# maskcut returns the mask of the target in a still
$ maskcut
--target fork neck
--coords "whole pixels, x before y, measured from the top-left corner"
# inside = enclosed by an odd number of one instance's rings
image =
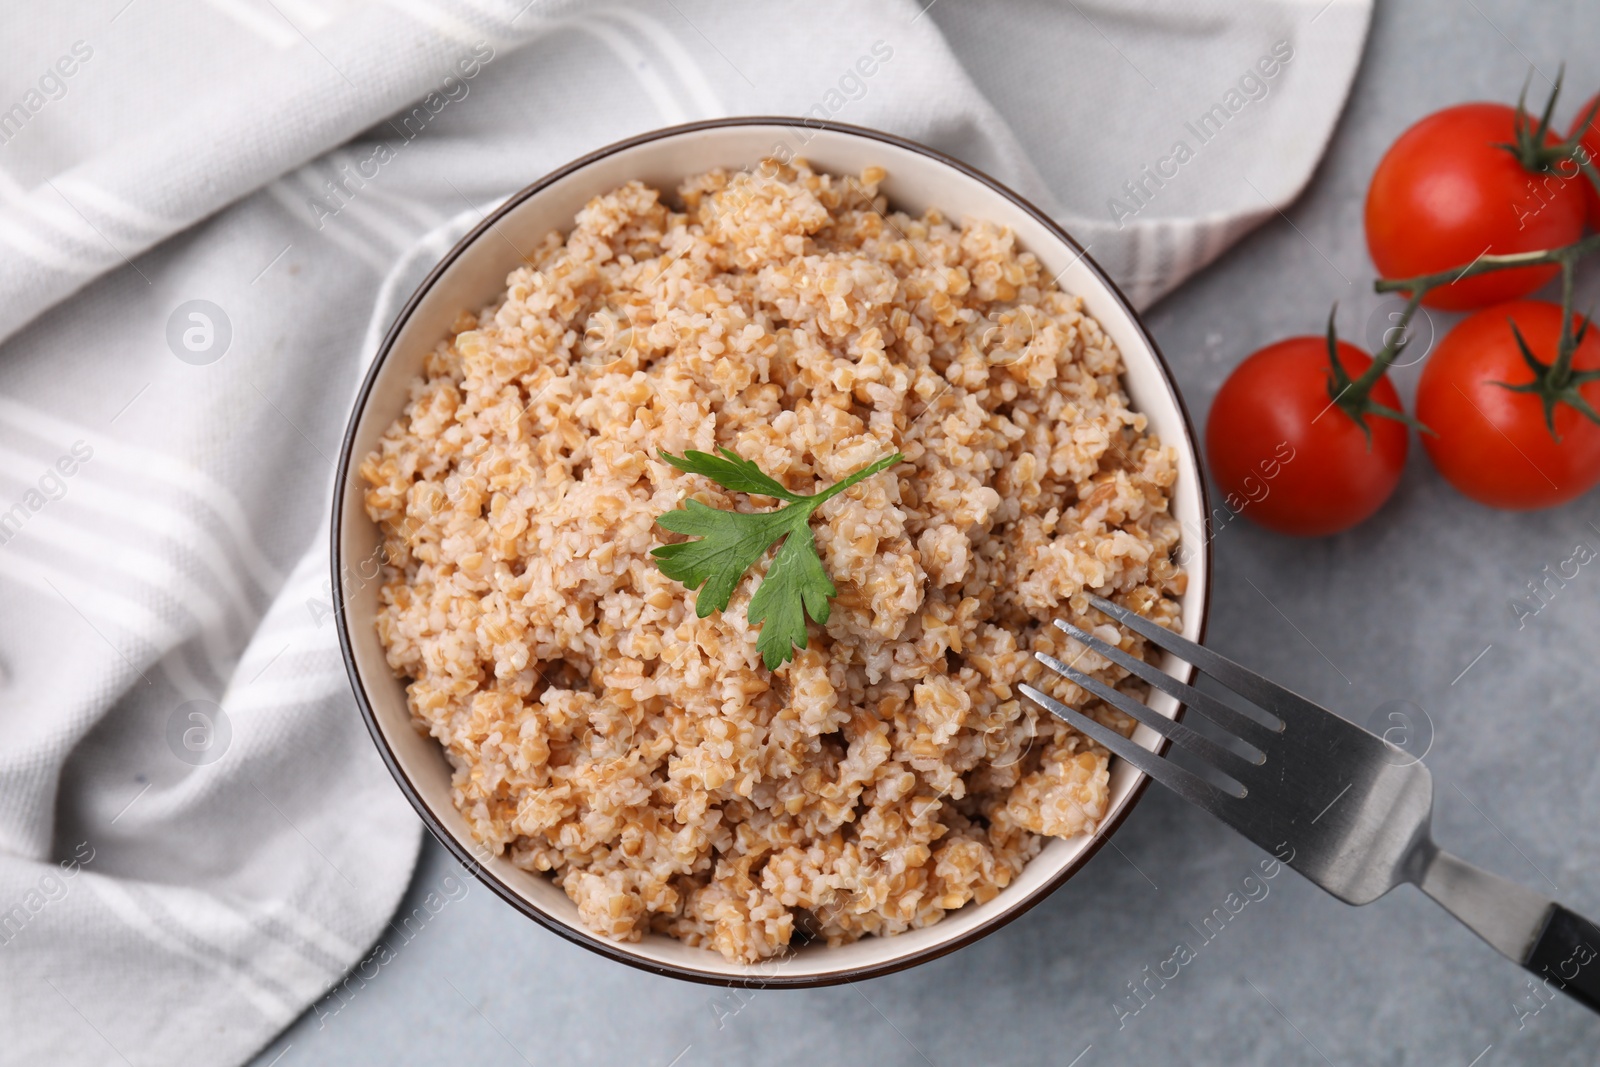
[[[1429,840],[1422,844],[1413,860],[1417,877],[1411,878],[1422,890],[1496,950],[1519,964],[1524,962],[1543,928],[1554,902],[1540,893],[1481,869],[1439,848]]]

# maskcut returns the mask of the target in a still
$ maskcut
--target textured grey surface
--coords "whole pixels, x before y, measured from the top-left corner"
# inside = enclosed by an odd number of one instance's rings
[[[1035,911],[972,947],[900,975],[831,990],[737,993],[654,978],[606,961],[545,932],[466,879],[435,843],[427,845],[406,908],[434,893],[438,912],[342,1001],[326,1001],[266,1049],[258,1064],[608,1063],[667,1064],[965,1063],[1408,1064],[1593,1064],[1600,1021],[1563,999],[1530,1016],[1524,976],[1409,887],[1364,909],[1349,909],[1285,872],[1120,1030],[1113,1002],[1160,960],[1255,869],[1263,854],[1203,815],[1153,788],[1107,849]],[[1600,548],[1600,502],[1591,496],[1561,510],[1525,516],[1489,512],[1452,493],[1416,448],[1399,495],[1363,529],[1321,542],[1288,541],[1236,522],[1219,531],[1209,644],[1358,719],[1388,700],[1409,700],[1424,709],[1436,732],[1428,760],[1439,786],[1436,833],[1444,846],[1600,916],[1600,708],[1594,698],[1600,611],[1600,569],[1586,568],[1519,630],[1510,605],[1545,564],[1566,560],[1579,540]],[[1600,5],[1436,0],[1382,5],[1349,108],[1317,177],[1288,219],[1270,222],[1148,316],[1198,421],[1228,369],[1253,348],[1284,335],[1316,331],[1331,300],[1341,300],[1343,332],[1358,335],[1375,308],[1359,221],[1364,185],[1384,147],[1414,118],[1455,101],[1513,96],[1531,62],[1551,77],[1563,57],[1575,72],[1563,119],[1600,81]],[[1416,368],[1398,376],[1408,398]],[[1108,37],[1136,30],[1103,23]]]

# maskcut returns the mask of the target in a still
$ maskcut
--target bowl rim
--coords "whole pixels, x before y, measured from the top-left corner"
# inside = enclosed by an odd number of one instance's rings
[[[506,198],[443,255],[397,313],[373,356],[355,400],[337,460],[332,504],[331,561],[334,614],[342,659],[362,717],[383,762],[431,834],[468,871],[513,908],[564,939],[607,958],[653,974],[711,986],[735,988],[810,988],[831,986],[893,974],[952,953],[1000,929],[1041,903],[1083,868],[1134,810],[1151,782],[1141,771],[1121,808],[1097,828],[1084,850],[1046,883],[965,934],[893,960],[818,974],[719,974],[691,970],[633,955],[616,943],[543,913],[480,863],[471,850],[445,827],[392,752],[361,679],[347,625],[341,549],[346,488],[352,471],[355,440],[369,398],[404,325],[445,271],[505,215],[555,182],[610,155],[656,140],[717,128],[745,126],[780,126],[827,131],[873,140],[922,155],[985,186],[1021,209],[1077,255],[1130,319],[1148,347],[1183,424],[1186,438],[1196,458],[1204,574],[1196,641],[1203,641],[1210,615],[1213,530],[1209,493],[1200,463],[1200,439],[1167,360],[1137,310],[1103,268],[1054,219],[1015,191],[977,168],[917,141],[871,128],[812,118],[754,115],[702,120],[658,128],[608,144],[553,170]],[[1164,755],[1171,742],[1163,737],[1154,751]],[[1187,708],[1180,702],[1173,715],[1180,720]]]

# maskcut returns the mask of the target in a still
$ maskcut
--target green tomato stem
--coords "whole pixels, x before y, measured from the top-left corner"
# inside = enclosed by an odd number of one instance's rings
[[[1403,279],[1377,279],[1374,284],[1374,290],[1379,293],[1408,292],[1425,296],[1428,291],[1463,279],[1507,269],[1560,263],[1566,259],[1576,260],[1600,250],[1600,234],[1593,234],[1570,244],[1551,249],[1499,255],[1482,255],[1467,265]]]
[[[1572,313],[1575,261],[1572,257],[1561,259],[1561,330],[1558,342],[1556,359],[1552,363],[1548,377],[1548,383],[1558,389],[1564,388],[1569,382],[1571,364],[1576,345],[1572,325]]]

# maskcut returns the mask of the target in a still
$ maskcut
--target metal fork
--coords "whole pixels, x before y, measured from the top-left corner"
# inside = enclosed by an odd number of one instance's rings
[[[1381,738],[1257,674],[1126,609],[1101,598],[1091,598],[1095,608],[1225,686],[1264,713],[1258,720],[1062,620],[1055,624],[1080,643],[1198,713],[1243,745],[1219,744],[1049,655],[1034,654],[1044,665],[1183,748],[1232,781],[1222,787],[1150,751],[1030,685],[1019,687],[1026,696],[1149,776],[1215,816],[1332,895],[1352,905],[1368,904],[1401,883],[1412,882],[1497,951],[1600,1013],[1600,927],[1543,895],[1476,867],[1438,848],[1431,839],[1432,777],[1422,762],[1396,760],[1399,750]]]

